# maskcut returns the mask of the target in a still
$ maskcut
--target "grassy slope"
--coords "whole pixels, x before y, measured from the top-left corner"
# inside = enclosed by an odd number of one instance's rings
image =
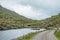
[[[56,31],[54,34],[58,39],[59,40],[60,40],[60,32]]]

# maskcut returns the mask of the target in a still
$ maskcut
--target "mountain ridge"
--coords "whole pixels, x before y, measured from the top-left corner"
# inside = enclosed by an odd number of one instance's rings
[[[13,11],[7,9],[1,6],[0,7],[0,30],[11,29],[24,28],[29,27],[27,28],[32,27],[30,28],[39,27],[45,27],[43,28],[54,27],[52,28],[57,27],[59,26],[60,28],[60,13],[57,15],[52,16],[49,18],[42,20],[33,20],[25,17],[18,14]]]

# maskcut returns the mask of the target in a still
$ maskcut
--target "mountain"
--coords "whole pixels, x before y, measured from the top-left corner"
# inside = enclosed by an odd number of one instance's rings
[[[6,29],[19,28],[25,27],[24,26],[24,24],[28,23],[32,21],[32,19],[27,18],[18,14],[13,11],[9,10],[5,8],[0,5],[0,28],[1,30]]]

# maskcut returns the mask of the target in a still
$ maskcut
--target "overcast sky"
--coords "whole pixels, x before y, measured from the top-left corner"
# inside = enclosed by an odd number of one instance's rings
[[[17,13],[26,17],[38,20],[44,19],[50,17],[50,16],[58,14],[60,11],[60,0],[0,0],[0,5],[1,5],[6,8],[14,11]]]

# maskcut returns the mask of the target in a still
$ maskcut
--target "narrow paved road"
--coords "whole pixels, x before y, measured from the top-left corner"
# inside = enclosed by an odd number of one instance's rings
[[[50,31],[46,31],[38,34],[36,36],[31,39],[32,40],[57,40],[55,36],[54,35],[54,30],[48,30]]]

